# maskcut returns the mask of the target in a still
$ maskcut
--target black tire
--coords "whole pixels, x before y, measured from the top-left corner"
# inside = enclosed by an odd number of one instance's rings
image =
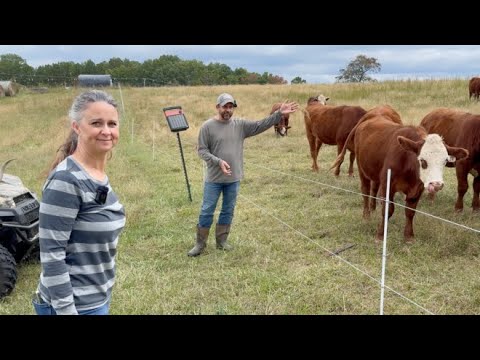
[[[16,265],[15,259],[9,251],[4,247],[0,245],[0,299],[10,294],[13,290],[15,286],[17,278]]]
[[[23,261],[26,263],[36,263],[40,262],[40,248],[38,242],[37,243],[31,246],[31,248],[28,253],[24,258]]]

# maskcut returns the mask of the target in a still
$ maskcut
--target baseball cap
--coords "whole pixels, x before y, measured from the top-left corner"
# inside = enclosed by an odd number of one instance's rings
[[[234,107],[237,107],[236,101],[234,100],[233,96],[227,93],[222,93],[217,99],[217,105],[224,106],[228,103],[232,103]]]

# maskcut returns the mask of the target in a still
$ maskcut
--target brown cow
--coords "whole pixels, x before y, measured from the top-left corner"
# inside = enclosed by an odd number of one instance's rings
[[[444,143],[438,134],[428,134],[422,126],[406,126],[392,122],[390,118],[385,118],[380,115],[362,123],[356,128],[354,140],[362,192],[364,196],[364,207],[363,214],[364,218],[369,218],[370,212],[368,205],[368,198],[371,182],[379,184],[378,197],[386,198],[387,170],[391,168],[391,179],[389,200],[393,201],[396,192],[403,192],[406,196],[406,206],[405,210],[406,222],[404,230],[404,238],[406,242],[414,242],[413,220],[418,202],[425,188],[430,193],[439,191],[443,186],[443,169],[447,161],[452,161],[454,157],[460,159],[469,155],[465,149],[454,147],[450,147]],[[384,224],[385,204],[382,203],[382,217],[377,229],[376,240],[381,242],[384,232]],[[392,217],[394,210],[394,204],[390,202],[388,217]]]
[[[463,198],[468,189],[468,174],[470,173],[474,176],[473,183],[473,190],[472,207],[473,211],[480,211],[480,205],[479,197],[480,189],[480,115],[476,115],[463,111],[445,108],[439,108],[431,112],[424,117],[420,124],[430,133],[438,133],[443,137],[446,144],[453,146],[466,148],[469,152],[469,157],[455,162],[457,181],[457,199],[455,205],[455,211],[459,212],[463,211]]]
[[[292,128],[289,125],[289,118],[290,114],[282,114],[280,122],[278,124],[274,125],[274,130],[275,134],[282,136],[287,136],[288,134],[288,129]],[[272,114],[276,111],[281,107],[282,103],[275,103],[272,108],[270,114]]]
[[[314,103],[307,106],[304,112],[304,117],[307,137],[309,142],[310,152],[312,159],[312,171],[319,171],[317,160],[319,151],[323,143],[330,145],[337,145],[337,153],[341,152],[348,136],[350,132],[360,119],[366,112],[364,109],[358,106],[337,106],[319,105]],[[353,163],[355,159],[355,154],[352,147],[347,145],[348,150],[350,150],[350,164],[348,172],[349,176],[353,176]],[[338,176],[340,172],[340,168],[338,168],[334,175]]]
[[[474,77],[470,79],[469,84],[469,98],[470,100],[473,94],[474,99],[479,100],[480,92],[480,78],[478,77]]]
[[[389,105],[383,105],[372,108],[368,111],[358,122],[349,134],[347,138],[344,146],[341,152],[337,157],[334,163],[330,169],[335,169],[334,173],[338,173],[340,167],[343,162],[347,149],[348,148],[354,149],[354,137],[356,130],[360,124],[368,120],[373,119],[377,119],[388,120],[394,123],[402,125],[403,124],[399,114]],[[379,184],[372,181],[371,184],[371,189],[370,210],[375,212],[376,206],[376,200],[375,198],[377,195]]]
[[[282,136],[288,136],[288,129],[290,129],[289,122],[289,114],[283,114],[280,121],[277,125],[274,125],[274,130],[275,134]],[[310,97],[307,102],[308,105],[315,104],[319,104],[326,105],[326,101],[330,99],[321,94],[315,97]],[[282,103],[275,103],[272,108],[270,114],[272,114],[279,109]]]

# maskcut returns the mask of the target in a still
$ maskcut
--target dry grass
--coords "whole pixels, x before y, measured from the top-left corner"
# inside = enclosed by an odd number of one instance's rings
[[[229,254],[215,250],[212,233],[206,254],[194,259],[185,256],[192,245],[202,194],[203,168],[195,150],[198,129],[206,118],[214,114],[216,97],[222,92],[231,92],[238,101],[237,116],[254,120],[266,117],[273,103],[287,99],[298,101],[303,107],[309,97],[322,93],[331,97],[330,104],[358,105],[367,109],[380,104],[391,104],[407,123],[416,124],[432,109],[444,106],[480,113],[480,103],[468,101],[468,85],[466,80],[446,80],[320,85],[141,88],[122,88],[125,109],[121,131],[122,139],[109,166],[109,177],[127,210],[127,225],[120,241],[117,265],[117,278],[112,305],[112,314],[378,314],[380,296],[381,248],[372,241],[380,217],[378,209],[370,221],[362,221],[362,197],[332,187],[359,192],[359,178],[347,178],[345,163],[338,179],[327,170],[337,154],[335,147],[323,146],[319,154],[320,173],[313,173],[301,112],[292,115],[289,137],[276,138],[272,129],[245,141],[245,178],[242,182],[231,237],[235,250]],[[387,276],[386,284],[417,304],[436,314],[480,314],[480,287],[477,274],[480,250],[478,233],[470,232],[419,214],[415,218],[416,244],[407,246],[403,242],[404,210],[398,206],[389,225]],[[47,94],[18,93],[17,97],[0,99],[0,125],[2,132],[0,147],[3,158],[17,157],[9,171],[22,177],[26,185],[39,193],[43,182],[41,172],[47,168],[55,151],[66,135],[65,115],[77,90],[53,89]],[[456,190],[454,171],[447,169],[445,176],[446,185],[434,204],[422,199],[419,206],[420,210],[479,229],[480,217],[469,209],[471,190],[466,195],[466,208],[463,214],[453,213]],[[37,283],[40,269],[38,264],[21,264],[16,290],[0,303],[0,314],[33,314],[30,297]],[[180,104],[184,109],[191,129],[180,133],[194,202],[189,203],[176,137],[167,127],[161,108]],[[422,308],[387,290],[385,300],[385,314],[424,314]],[[327,250],[333,251],[347,244],[357,245],[339,255],[346,261],[329,256]],[[112,89],[112,94],[121,102],[119,89]],[[396,201],[404,203],[398,195]]]

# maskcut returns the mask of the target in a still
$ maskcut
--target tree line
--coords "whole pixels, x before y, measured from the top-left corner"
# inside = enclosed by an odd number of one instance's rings
[[[233,70],[227,65],[219,63],[211,63],[206,65],[202,62],[197,60],[183,60],[174,55],[163,55],[156,59],[147,60],[142,63],[125,59],[115,58],[95,64],[91,59],[81,63],[69,62],[60,62],[41,66],[34,68],[27,63],[25,59],[15,54],[0,55],[0,80],[11,80],[26,86],[62,86],[74,86],[79,74],[111,75],[114,83],[120,82],[124,85],[135,86],[184,86],[207,85],[260,84],[284,84],[288,83],[283,77],[266,72],[262,74],[250,72],[243,68],[237,68]],[[370,72],[380,72],[381,64],[374,58],[359,54],[355,59],[351,60],[346,67],[339,70],[340,74],[334,78],[339,82],[367,82],[376,80],[366,75]],[[307,81],[298,76],[291,80],[291,84],[305,84]]]
[[[250,72],[243,68],[237,68],[233,70],[227,65],[219,63],[210,63],[206,65],[202,62],[197,60],[183,60],[174,55],[163,55],[156,59],[147,60],[142,63],[125,59],[115,58],[95,64],[91,59],[81,63],[70,62],[62,62],[34,67],[30,66],[25,59],[15,54],[2,54],[0,58],[0,80],[11,80],[26,86],[70,86],[74,85],[79,74],[94,74],[111,75],[114,83],[121,82],[122,85],[135,86],[184,86],[207,85],[254,84],[287,84],[288,82],[280,76],[265,72],[261,74],[254,72]]]

